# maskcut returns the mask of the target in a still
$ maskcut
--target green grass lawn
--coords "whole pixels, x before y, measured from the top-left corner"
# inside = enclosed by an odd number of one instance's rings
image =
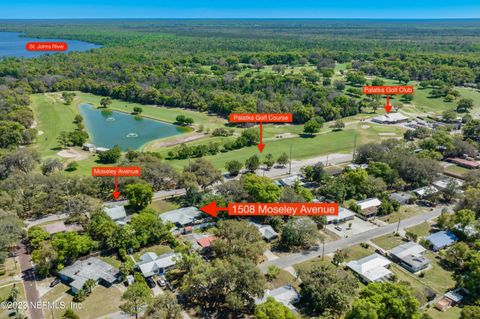
[[[421,305],[427,302],[425,295],[425,290],[429,287],[422,282],[419,278],[411,274],[406,270],[395,264],[391,264],[389,268],[397,277],[398,281],[407,283],[410,287],[415,298],[419,301]]]
[[[0,285],[0,302],[7,300],[13,287],[13,283],[11,282],[9,283],[4,283]],[[17,281],[16,286],[19,291],[18,297],[17,301],[26,301],[26,299],[24,287],[22,283]],[[0,319],[2,319],[13,318],[9,316],[9,312],[6,308],[0,307]],[[23,313],[26,314],[22,309],[18,309]]]
[[[419,237],[427,236],[428,235],[431,228],[431,225],[427,222],[422,222],[424,223],[405,229],[405,231],[411,232],[415,234]]]
[[[355,245],[344,249],[347,253],[347,258],[346,256],[345,262],[347,262],[360,259],[368,256],[374,253],[376,251],[375,250],[371,245],[367,248],[363,248],[363,247],[359,245]]]
[[[303,271],[308,271],[315,265],[321,265],[334,266],[332,265],[330,257],[326,256],[325,256],[323,261],[321,257],[320,257],[313,259],[294,265],[294,269],[299,273]]]
[[[404,242],[401,237],[393,235],[394,234],[388,234],[383,236],[370,240],[374,243],[379,246],[383,249],[386,250],[390,250],[398,246],[399,245],[404,243]]]
[[[267,280],[266,287],[268,289],[272,289],[280,287],[288,284],[298,289],[299,288],[299,284],[295,277],[290,273],[282,269],[281,269],[278,276],[274,279],[270,281]]]
[[[425,256],[431,261],[431,268],[425,271],[425,274],[422,280],[434,289],[443,294],[444,293],[454,288],[456,283],[453,277],[453,272],[445,269],[440,265],[440,258],[434,253],[430,251],[426,251]]]
[[[100,285],[97,285],[83,303],[75,304],[78,309],[74,309],[75,312],[80,318],[91,319],[102,317],[115,312],[120,311],[119,306],[122,302],[121,297],[122,293],[117,286],[106,288]],[[45,295],[42,299],[43,301],[54,302],[52,301],[64,302],[67,306],[71,304],[73,297],[69,292],[69,287],[63,284],[59,284]],[[66,310],[58,308],[53,310],[53,314],[55,318],[61,318],[65,311]]]
[[[463,176],[470,172],[472,170],[455,165],[450,165],[444,168],[444,172],[449,173],[451,173],[459,176]]]
[[[150,206],[152,208],[158,213],[160,214],[166,212],[179,208],[179,206],[173,202],[164,200],[156,200],[151,203]]]
[[[160,255],[174,251],[168,246],[162,245],[154,245],[156,246],[147,247],[142,249],[138,252],[136,252],[133,256],[136,261],[139,261],[141,256],[146,253],[148,252],[152,252],[158,254],[156,255]]]
[[[122,265],[122,261],[121,261],[115,256],[99,256],[98,258],[114,267],[118,268]]]
[[[406,219],[422,213],[426,210],[425,209],[421,207],[414,205],[402,205],[397,212],[392,213],[392,214],[380,217],[381,220],[388,223],[396,223],[400,220]]]
[[[431,307],[425,312],[432,316],[432,318],[437,319],[459,319],[461,315],[461,311],[462,309],[458,307],[454,307],[447,310],[448,311],[442,312],[440,311],[435,308]]]
[[[72,131],[77,127],[73,122],[75,115],[78,114],[76,108],[72,105],[67,106],[52,96],[48,96],[41,94],[33,94],[31,97],[32,102],[31,104],[37,124],[37,129],[44,133],[38,136],[36,145],[35,146],[42,156],[50,156],[54,155],[59,151],[57,139],[61,131]]]

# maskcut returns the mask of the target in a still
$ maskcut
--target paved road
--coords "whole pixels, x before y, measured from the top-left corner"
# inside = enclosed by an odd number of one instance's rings
[[[396,231],[399,224],[395,223],[393,224],[389,224],[374,229],[345,238],[330,242],[325,244],[325,254],[333,253],[338,249],[342,249],[364,242],[368,241],[374,238],[382,236]],[[258,266],[265,273],[270,265],[275,265],[282,269],[300,263],[304,262],[322,255],[322,246],[320,249],[315,251],[306,251],[299,253],[290,254],[286,256],[273,260],[264,262]],[[414,226],[435,218],[441,214],[442,209],[446,208],[451,211],[452,207],[450,206],[441,206],[429,212],[411,217],[407,219],[402,220],[400,224],[400,230]]]
[[[26,222],[27,228],[30,228],[37,225],[49,222],[52,222],[66,219],[68,216],[67,214],[63,213],[64,214],[50,215],[46,216],[36,219],[27,220]]]
[[[163,199],[165,199],[177,197],[185,195],[186,191],[186,189],[182,188],[183,189],[178,189],[154,192],[153,199],[152,198],[153,201]],[[105,205],[111,206],[118,205],[128,205],[128,200],[119,200],[121,201],[117,201],[105,202]]]
[[[23,284],[25,289],[28,305],[30,315],[29,318],[32,319],[44,319],[43,311],[39,308],[34,307],[30,306],[37,304],[40,300],[36,284],[34,270],[32,266],[31,259],[30,255],[26,252],[26,247],[21,243],[18,252],[18,256],[21,269],[22,273]]]

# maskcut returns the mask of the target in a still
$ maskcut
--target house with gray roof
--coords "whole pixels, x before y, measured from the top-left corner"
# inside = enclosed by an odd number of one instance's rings
[[[431,243],[433,251],[437,251],[447,247],[454,244],[458,239],[455,234],[449,231],[440,231],[427,236],[426,239]]]
[[[170,211],[159,215],[159,218],[165,223],[169,222],[175,225],[180,228],[194,224],[196,221],[202,217],[202,212],[197,208],[192,206],[190,207],[186,207]]]
[[[118,269],[103,261],[95,257],[91,257],[85,260],[78,260],[73,264],[62,269],[59,273],[61,280],[68,284],[71,288],[72,292],[76,293],[83,288],[87,280],[92,279],[98,283],[108,287],[114,284],[118,279],[120,273]]]
[[[124,206],[122,205],[116,205],[112,206],[104,206],[103,211],[113,220],[118,224],[121,225],[127,224],[126,223],[127,214]]]
[[[358,260],[351,261],[347,263],[347,267],[354,271],[359,277],[361,281],[365,283],[374,282],[380,282],[384,281],[389,280],[393,273],[386,267],[392,263],[386,258],[382,256],[377,253],[371,255]]]
[[[348,209],[341,207],[339,207],[339,211],[338,216],[334,216],[332,215],[326,216],[327,225],[328,224],[337,224],[345,222],[354,219],[355,213],[352,211]]]
[[[262,238],[269,242],[274,239],[278,237],[278,233],[269,225],[263,225],[255,223],[253,223],[254,227],[255,225],[262,236]]]
[[[255,298],[255,304],[257,305],[266,302],[269,297],[273,298],[277,301],[281,303],[291,310],[296,312],[296,307],[293,305],[300,300],[300,296],[298,292],[290,285],[286,285],[279,287],[272,290],[265,290],[263,298]]]
[[[176,264],[176,259],[180,257],[180,254],[174,252],[163,254],[159,256],[153,252],[148,252],[140,257],[140,261],[136,265],[137,267],[145,278],[151,277],[155,275],[164,275],[168,271],[172,269]]]
[[[402,205],[409,204],[413,199],[413,195],[403,192],[396,192],[391,194],[390,193],[389,199],[397,202]]]
[[[415,273],[428,267],[431,261],[423,255],[426,250],[424,247],[412,241],[409,242],[405,243],[398,246],[389,251],[389,254],[393,260],[397,261],[400,265],[411,272]]]

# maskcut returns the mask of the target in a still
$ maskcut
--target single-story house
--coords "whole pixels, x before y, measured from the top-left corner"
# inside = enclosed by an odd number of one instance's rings
[[[72,231],[76,232],[80,232],[84,231],[82,225],[78,224],[66,224],[62,221],[59,221],[54,223],[41,226],[41,228],[51,235],[58,233],[65,232],[72,232]]]
[[[364,283],[386,281],[392,276],[392,272],[386,268],[391,262],[386,258],[382,256],[377,253],[371,255],[355,261],[351,261],[346,265],[357,274]]]
[[[436,188],[440,190],[445,189],[447,188],[449,184],[453,184],[455,187],[456,188],[463,186],[464,182],[458,179],[449,177],[445,177],[445,178],[440,179],[432,183]]]
[[[176,264],[176,259],[179,258],[180,254],[174,252],[163,254],[159,256],[155,253],[151,252],[147,252],[140,257],[140,261],[136,264],[137,268],[141,271],[142,275],[146,278],[156,275],[162,275],[173,268]]]
[[[364,169],[368,168],[368,164],[359,164],[351,163],[346,166],[346,167],[353,170],[358,169]]]
[[[372,217],[373,216],[377,213],[379,207],[382,203],[381,202],[378,198],[368,198],[368,199],[357,201],[356,204],[360,209],[360,214],[368,218]]]
[[[432,250],[437,251],[449,246],[455,243],[458,239],[452,232],[448,231],[440,231],[427,236],[426,238],[432,245]]]
[[[124,206],[122,205],[116,205],[112,206],[104,206],[103,210],[111,219],[117,223],[117,224],[122,225],[126,224],[126,222],[127,214]]]
[[[282,179],[279,180],[280,185],[283,186],[288,187],[292,187],[294,186],[296,182],[299,182],[301,186],[303,183],[301,180],[302,177],[299,175],[291,175],[293,176],[286,177]]]
[[[391,194],[390,193],[389,199],[392,200],[397,201],[399,204],[404,205],[411,203],[413,197],[411,194],[403,192],[396,192]]]
[[[398,246],[389,251],[389,255],[403,267],[411,272],[415,273],[428,267],[431,261],[423,255],[426,250],[424,247],[412,241],[409,242],[405,243]]]
[[[263,225],[255,223],[252,224],[257,227],[258,230],[262,236],[262,238],[269,242],[274,239],[278,237],[280,235],[269,225]]]
[[[390,113],[383,115],[372,118],[372,122],[383,124],[394,124],[406,122],[410,119],[409,118],[399,113]]]
[[[435,305],[435,307],[439,310],[443,312],[446,311],[452,307],[459,304],[464,298],[464,296],[460,293],[462,290],[462,288],[458,288],[454,290],[447,292]]]
[[[448,158],[447,161],[458,165],[465,168],[470,169],[475,169],[480,168],[480,163],[479,163],[475,161],[459,158]]]
[[[207,252],[211,249],[212,243],[217,239],[215,236],[211,235],[209,236],[207,236],[197,239],[197,241],[196,241],[198,245],[202,251]]]
[[[293,286],[287,284],[283,286],[276,288],[272,290],[265,290],[263,298],[255,298],[255,304],[257,305],[265,302],[270,297],[274,298],[276,301],[281,303],[291,310],[296,311],[294,304],[300,300],[300,296]]]
[[[424,198],[431,195],[438,193],[439,190],[436,187],[432,186],[426,186],[412,190],[412,192],[421,198]]]
[[[86,143],[82,145],[82,149],[89,152],[96,152],[96,146],[94,144],[88,143]]]
[[[159,215],[159,218],[165,223],[169,222],[175,225],[179,228],[182,228],[194,224],[196,220],[202,217],[202,212],[198,208],[191,206],[193,207],[186,207],[170,211]]]
[[[98,283],[103,285],[109,287],[117,281],[119,277],[120,271],[116,268],[105,262],[95,257],[91,257],[85,260],[78,260],[73,264],[62,269],[59,273],[61,280],[69,284],[73,293],[76,293],[83,288],[87,280],[92,279]]]
[[[339,211],[338,216],[326,216],[326,220],[327,224],[337,224],[352,220],[354,219],[355,213],[348,209],[341,207],[339,207]]]

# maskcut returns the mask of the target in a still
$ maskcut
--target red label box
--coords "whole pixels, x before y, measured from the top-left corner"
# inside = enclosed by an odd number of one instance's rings
[[[288,123],[293,121],[293,115],[290,113],[239,113],[230,113],[230,123],[242,123],[251,122],[258,123],[256,122],[278,123]]]
[[[228,214],[231,216],[338,216],[339,207],[338,203],[229,203],[228,208]]]
[[[103,176],[126,177],[137,177],[141,176],[141,168],[137,166],[131,166],[127,167],[92,167],[92,176],[97,177]]]
[[[28,42],[26,45],[26,49],[29,51],[64,51],[68,50],[68,44],[65,42]]]
[[[414,86],[364,86],[363,89],[363,94],[371,94],[388,95],[392,95],[399,94],[403,95],[408,94],[413,94],[414,90]]]

